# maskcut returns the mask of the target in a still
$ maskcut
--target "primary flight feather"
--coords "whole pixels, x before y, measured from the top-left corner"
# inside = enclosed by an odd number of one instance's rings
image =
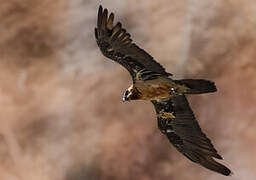
[[[120,64],[127,69],[132,77],[133,83],[126,91],[123,97],[123,101],[138,100],[148,100],[152,102],[155,108],[157,116],[158,126],[162,133],[166,135],[175,148],[193,162],[197,163],[209,169],[227,176],[230,175],[231,171],[223,165],[218,162],[213,158],[222,159],[210,141],[202,131],[197,122],[186,98],[184,94],[197,94],[215,92],[216,88],[213,82],[207,80],[197,79],[192,79],[174,80],[169,77],[173,74],[167,72],[153,57],[133,43],[130,35],[122,26],[120,22],[119,22],[114,25],[114,14],[112,13],[108,14],[108,9],[103,9],[101,5],[98,11],[97,26],[95,29],[95,35],[97,43],[103,55]]]

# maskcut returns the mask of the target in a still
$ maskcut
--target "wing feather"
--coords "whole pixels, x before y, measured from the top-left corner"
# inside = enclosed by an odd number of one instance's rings
[[[134,43],[133,44],[130,34],[126,32],[125,28],[122,28],[122,24],[118,21],[113,27],[114,21],[114,15],[112,11],[108,17],[108,10],[106,9],[103,10],[102,6],[100,6],[98,12],[97,26],[95,29],[95,35],[97,43],[100,49],[105,56],[117,62],[123,66],[129,71],[133,78],[136,78],[136,73],[141,70],[146,69],[167,76],[171,75],[170,73],[166,72],[164,68],[150,56],[147,52],[140,48]]]
[[[198,123],[195,118],[193,113],[185,96],[181,95],[179,96],[175,96],[170,99],[164,99],[156,101],[152,101],[156,110],[158,122],[158,126],[162,133],[166,135],[171,143],[174,145],[177,150],[183,154],[189,159],[211,170],[215,171],[224,175],[228,175],[232,172],[228,168],[214,160],[213,158],[222,159],[222,158],[217,152],[210,140],[202,131]],[[164,114],[172,112],[173,118]]]
[[[114,15],[115,14],[111,13],[108,19],[107,25],[107,29],[112,29],[114,20]]]

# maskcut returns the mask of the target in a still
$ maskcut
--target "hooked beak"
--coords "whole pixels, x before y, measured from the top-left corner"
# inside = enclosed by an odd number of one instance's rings
[[[123,102],[128,101],[128,98],[125,96],[123,96],[122,100]]]

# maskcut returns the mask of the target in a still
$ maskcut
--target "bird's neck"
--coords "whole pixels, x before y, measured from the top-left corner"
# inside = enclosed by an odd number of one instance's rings
[[[141,95],[141,94],[137,88],[133,85],[132,85],[127,89],[131,92],[130,99],[131,100],[140,100],[142,98]]]

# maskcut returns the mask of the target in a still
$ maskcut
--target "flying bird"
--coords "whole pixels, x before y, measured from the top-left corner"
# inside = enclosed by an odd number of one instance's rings
[[[114,14],[112,13],[108,14],[108,9],[103,9],[100,4],[98,11],[97,26],[95,29],[95,33],[96,41],[103,55],[122,65],[131,75],[133,83],[125,92],[122,101],[141,100],[146,100],[151,101],[155,108],[158,123],[158,127],[163,134],[166,135],[170,142],[176,149],[190,160],[203,166],[204,167],[227,176],[232,172],[226,167],[215,160],[214,158],[218,159],[222,159],[208,137],[202,132],[202,131],[190,107],[185,95],[190,94],[198,94],[216,92],[216,87],[214,82],[201,79],[189,79],[175,80],[171,78],[172,74],[167,72],[152,56],[132,42],[131,36],[122,26],[120,22],[117,22],[114,26]]]

